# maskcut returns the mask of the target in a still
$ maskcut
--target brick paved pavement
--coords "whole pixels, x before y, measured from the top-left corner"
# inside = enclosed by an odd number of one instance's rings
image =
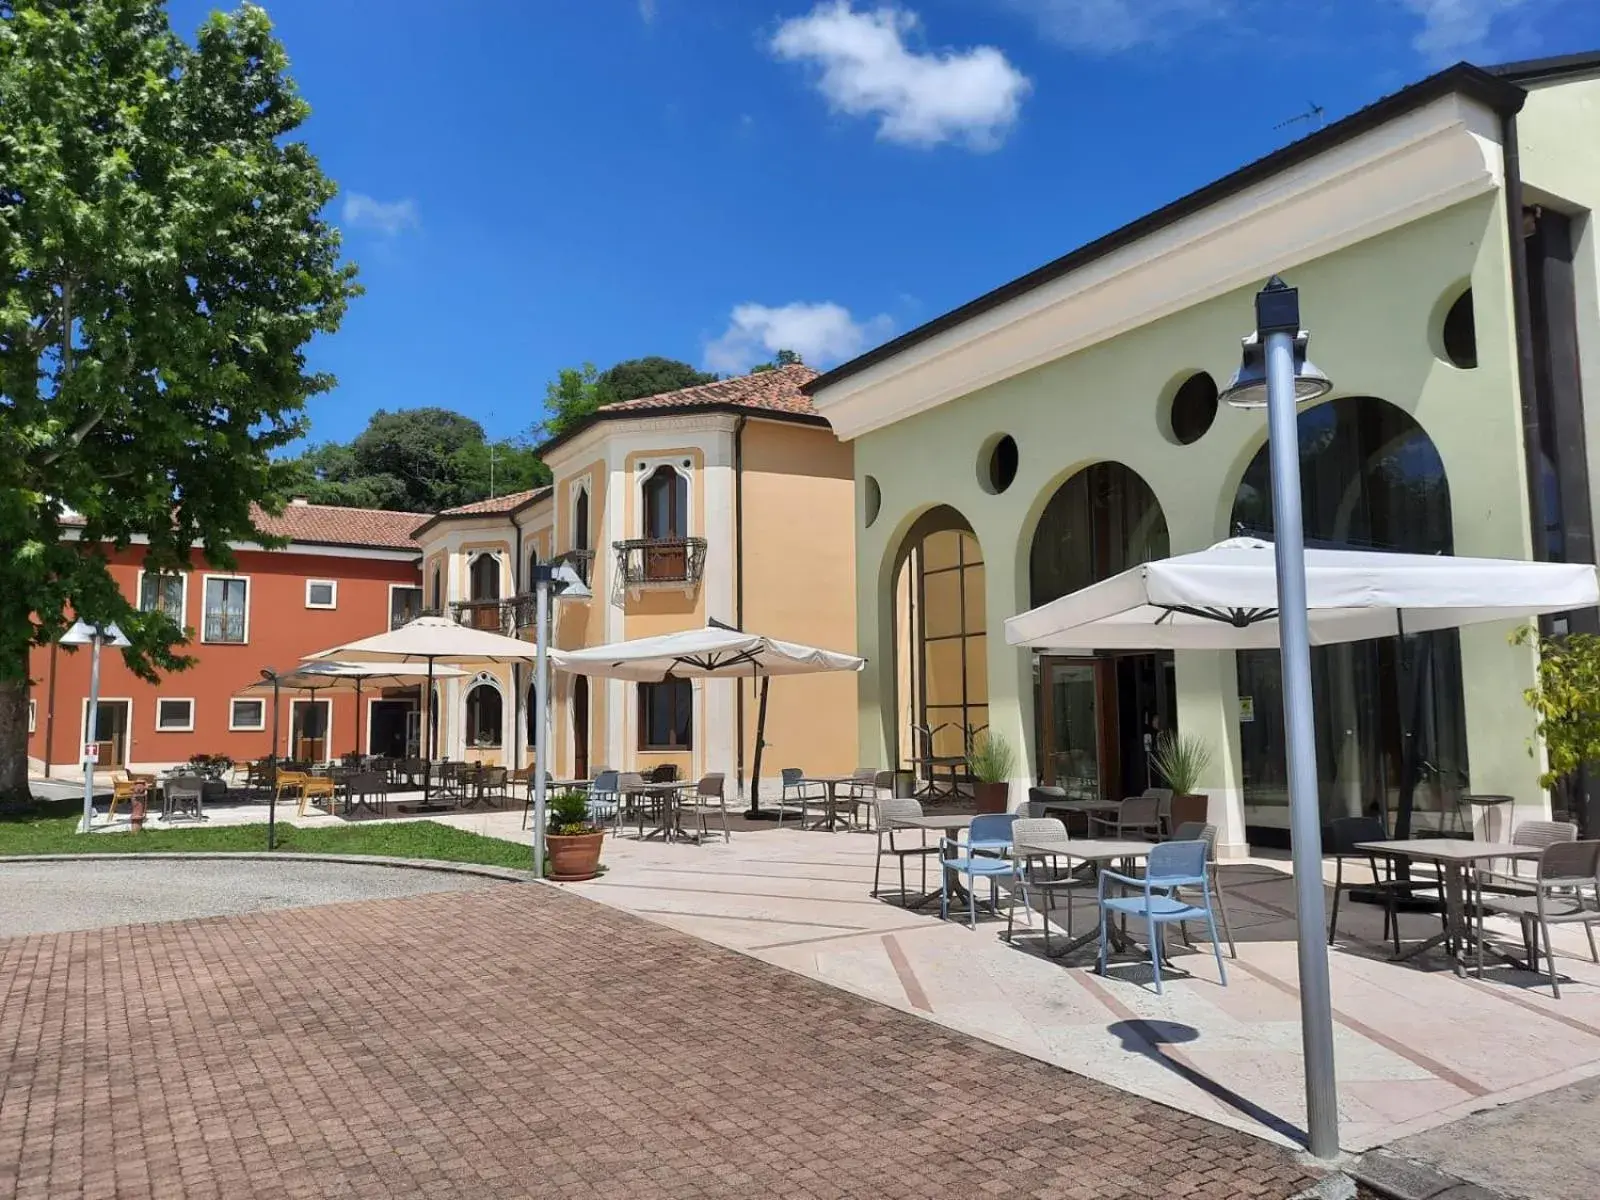
[[[985,1194],[1034,1198],[1291,1196],[1312,1179],[1281,1149],[575,897],[542,887],[508,885],[476,891],[0,941],[0,1196],[239,1197],[914,1197]]]

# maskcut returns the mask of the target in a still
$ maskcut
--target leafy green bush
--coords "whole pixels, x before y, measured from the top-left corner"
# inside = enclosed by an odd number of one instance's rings
[[[597,830],[589,818],[589,797],[585,792],[569,790],[557,793],[547,799],[547,833],[559,836],[570,836],[586,834]]]

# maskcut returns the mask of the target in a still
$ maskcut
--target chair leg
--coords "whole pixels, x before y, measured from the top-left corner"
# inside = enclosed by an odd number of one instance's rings
[[[1600,950],[1597,949],[1593,923],[1585,923],[1584,927],[1591,950],[1591,957],[1596,963],[1600,963]]]
[[[1105,976],[1107,968],[1108,944],[1107,914],[1102,904],[1099,908],[1099,935],[1096,973]]]
[[[1553,998],[1558,1000],[1560,997],[1553,943],[1548,925],[1540,920],[1539,928],[1543,938],[1545,953],[1552,990]]]
[[[1147,935],[1149,939],[1149,949],[1153,969],[1156,995],[1163,995],[1161,968],[1164,947],[1163,940],[1163,925],[1152,920],[1147,920]]]
[[[1336,876],[1331,907],[1331,912],[1328,936],[1328,945],[1333,945],[1336,938],[1337,921],[1340,899],[1342,892],[1342,872],[1343,860],[1341,856],[1336,856]]]
[[[1212,907],[1212,898],[1208,895],[1206,899],[1206,915],[1209,932],[1219,972],[1219,978],[1222,986],[1227,986],[1226,976],[1220,944],[1217,937],[1217,929]]]
[[[940,910],[941,920],[948,920],[948,872],[941,869],[940,884]]]
[[[875,859],[874,881],[871,896],[877,897],[880,890],[881,868],[883,853],[883,849],[880,838],[878,849],[878,853]],[[903,859],[902,861],[902,871],[903,869]]]
[[[902,906],[907,906],[909,901],[905,873],[905,857],[901,854],[898,858],[900,881],[900,893]],[[924,861],[924,893],[925,889],[925,859]]]
[[[1215,901],[1221,920],[1223,932],[1228,944],[1230,956],[1237,960],[1237,952],[1227,908],[1220,881],[1220,873],[1217,865],[1213,862],[1210,872],[1213,892]]]
[[[976,921],[976,877],[974,876],[968,879],[967,894],[969,913],[969,928],[975,929]]]

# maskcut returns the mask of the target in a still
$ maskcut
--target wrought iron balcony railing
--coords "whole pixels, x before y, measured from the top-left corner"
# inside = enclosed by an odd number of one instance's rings
[[[691,538],[634,539],[612,543],[617,556],[618,580],[625,589],[636,589],[655,587],[693,587],[701,581],[707,545],[705,538]]]
[[[518,599],[494,599],[490,600],[451,602],[450,609],[452,618],[462,625],[476,629],[511,636],[518,627]]]

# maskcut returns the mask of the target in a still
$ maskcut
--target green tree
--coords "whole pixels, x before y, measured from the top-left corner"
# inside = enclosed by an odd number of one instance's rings
[[[1600,763],[1600,635],[1570,634],[1557,638],[1542,638],[1535,627],[1525,627],[1512,636],[1513,644],[1537,646],[1539,659],[1535,685],[1524,692],[1524,698],[1535,715],[1537,735],[1544,741],[1548,767],[1538,780],[1546,789],[1569,785],[1585,837],[1600,836],[1600,814],[1589,812],[1576,777]]]
[[[597,370],[592,363],[585,363],[581,368],[563,368],[556,378],[547,384],[543,420],[537,431],[542,438],[555,438],[571,432],[611,397],[599,386]]]
[[[231,540],[259,540],[251,503],[273,503],[287,474],[270,454],[302,434],[304,401],[332,386],[331,377],[306,370],[304,348],[314,334],[335,332],[355,288],[355,267],[341,263],[339,236],[321,216],[336,190],[295,132],[310,112],[287,72],[287,57],[262,9],[251,6],[207,18],[193,47],[174,35],[160,0],[0,0],[0,548],[0,796],[25,794],[28,647],[58,638],[70,611],[92,621],[116,621],[135,643],[124,658],[143,677],[183,666],[183,631],[159,614],[137,612],[111,578],[104,549],[146,538],[145,562],[156,569],[187,565],[191,546],[226,567]],[[63,541],[67,521],[82,521],[82,542]]]
[[[648,396],[713,382],[718,378],[714,373],[702,372],[683,362],[659,356],[650,356],[621,362],[600,373],[595,381],[605,404]]]
[[[798,352],[788,349],[779,349],[772,361],[758,364],[751,368],[751,374],[766,372],[787,366],[803,364],[803,359]]]

